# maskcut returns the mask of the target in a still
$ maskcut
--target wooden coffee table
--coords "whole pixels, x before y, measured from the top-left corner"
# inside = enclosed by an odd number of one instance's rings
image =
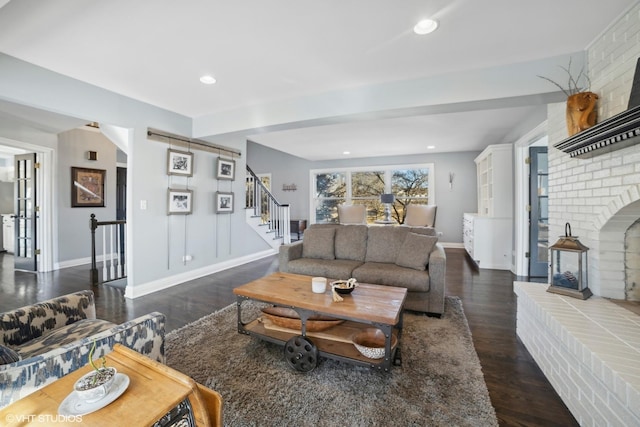
[[[322,294],[313,293],[311,289],[311,276],[286,273],[275,273],[235,288],[233,292],[237,295],[238,318],[238,332],[250,335],[285,346],[285,353],[293,346],[298,357],[310,359],[316,355],[388,371],[393,363],[399,364],[400,360],[399,344],[402,330],[402,312],[407,293],[406,288],[367,284],[360,284],[351,294],[343,296],[343,301],[334,303],[330,287]],[[292,329],[274,324],[262,316],[247,322],[242,321],[242,304],[249,300],[259,301],[295,310],[301,320],[300,330]],[[385,336],[385,356],[380,359],[371,359],[364,356],[356,349],[352,342],[352,336],[363,329],[373,327],[382,330]],[[308,318],[317,316],[328,316],[332,318],[346,320],[342,324],[323,331],[315,332],[308,332],[307,324],[313,321]],[[315,363],[300,365],[289,363],[295,368],[302,371],[307,371],[315,368]]]

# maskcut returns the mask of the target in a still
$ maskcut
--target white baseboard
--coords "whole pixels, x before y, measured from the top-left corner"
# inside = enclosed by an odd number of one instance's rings
[[[175,286],[188,281],[192,280],[234,267],[238,266],[276,254],[275,250],[271,249],[260,252],[229,260],[176,275],[167,277],[154,281],[133,286],[127,285],[125,292],[125,297],[133,299]]]
[[[91,259],[92,258],[88,257],[86,258],[82,258],[54,263],[54,270],[56,270],[83,265],[90,265],[91,263]]]
[[[66,268],[79,266],[84,265],[91,265],[91,260],[90,256],[85,258],[81,258],[54,263],[54,270],[62,269]],[[106,256],[107,261],[112,260],[116,260],[118,255],[115,253],[111,254],[101,255],[96,255],[96,262],[102,262]]]
[[[443,247],[446,248],[459,248],[464,249],[464,245],[463,243],[449,242],[440,242]]]

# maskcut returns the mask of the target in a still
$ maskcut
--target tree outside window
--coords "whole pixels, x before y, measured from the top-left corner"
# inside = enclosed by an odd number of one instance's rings
[[[346,174],[339,172],[317,173],[315,179],[315,193],[314,197],[315,205],[315,219],[317,223],[325,223],[338,222],[337,215],[337,206],[345,202],[347,189],[346,178]]]
[[[372,222],[379,218],[382,214],[384,207],[380,202],[380,194],[384,193],[385,187],[385,171],[360,171],[351,173],[351,200],[353,204],[365,204],[367,213],[367,221]]]
[[[384,217],[384,206],[380,201],[380,194],[391,193],[395,195],[395,201],[392,207],[392,217],[400,224],[404,223],[406,212],[406,206],[410,204],[426,204],[433,203],[433,193],[430,189],[430,182],[433,171],[433,164],[397,166],[387,167],[378,167],[374,170],[367,168],[350,169],[331,171],[311,171],[315,184],[314,204],[315,208],[315,222],[320,223],[338,222],[337,206],[342,203],[365,204],[367,208],[367,223],[372,223]]]
[[[429,204],[429,168],[421,168],[419,169],[408,169],[394,170],[392,174],[391,187],[391,191],[395,196],[392,215],[397,222],[403,224],[406,216],[406,206],[410,204]]]

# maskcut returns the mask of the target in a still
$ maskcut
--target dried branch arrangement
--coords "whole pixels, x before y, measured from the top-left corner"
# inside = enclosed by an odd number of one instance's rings
[[[571,62],[572,64],[571,57],[569,61],[568,67],[564,67],[560,66],[568,75],[568,79],[567,88],[563,87],[563,86],[547,77],[538,75],[537,76],[550,82],[559,88],[563,91],[567,97],[583,91],[590,91],[591,82],[588,76],[584,71],[584,66],[580,71],[576,78],[574,78],[571,72]],[[582,79],[586,84],[584,87],[579,85],[579,81]]]

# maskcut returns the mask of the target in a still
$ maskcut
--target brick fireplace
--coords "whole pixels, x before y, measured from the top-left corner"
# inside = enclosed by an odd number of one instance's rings
[[[560,396],[581,425],[614,426],[640,426],[640,317],[608,300],[608,298],[640,302],[640,144],[586,158],[576,158],[552,146],[567,138],[564,103],[548,106],[547,125],[549,140],[549,241],[553,242],[564,233],[565,222],[570,222],[573,235],[589,248],[589,287],[595,296],[585,301],[546,292],[547,284],[514,282],[514,291],[517,296],[517,334]],[[627,110],[637,60],[640,56],[640,3],[636,3],[628,12],[603,32],[587,49],[588,74],[591,81],[591,90],[599,95],[598,123]]]
[[[579,236],[582,243],[589,247],[589,287],[595,295],[616,299],[639,300],[637,287],[626,281],[627,276],[637,277],[637,272],[627,269],[627,264],[638,263],[634,256],[625,254],[625,233],[640,217],[640,144],[585,159],[572,157],[552,146],[567,138],[564,104],[552,104],[548,109],[549,157],[549,240],[553,241],[564,232],[565,223],[570,222],[574,236]],[[622,17],[589,46],[587,52],[588,72],[591,82],[591,90],[599,94],[598,123],[627,110],[637,61],[640,56],[640,5],[636,4],[627,14]]]

